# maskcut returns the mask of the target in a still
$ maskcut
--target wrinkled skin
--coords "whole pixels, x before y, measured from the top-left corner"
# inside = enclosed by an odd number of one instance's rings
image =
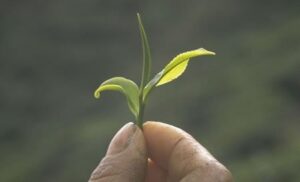
[[[92,172],[89,182],[231,182],[232,178],[231,173],[219,162],[200,144],[190,135],[177,127],[158,122],[146,122],[143,127],[143,132],[135,125],[131,123],[126,124],[115,136],[111,142],[105,157],[101,161],[97,168]]]

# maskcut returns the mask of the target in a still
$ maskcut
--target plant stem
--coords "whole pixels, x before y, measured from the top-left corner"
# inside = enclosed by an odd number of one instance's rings
[[[151,68],[151,54],[147,36],[143,26],[141,18],[138,12],[137,15],[137,16],[140,33],[142,46],[143,52],[143,68],[142,73],[141,82],[139,90],[140,90],[139,95],[139,112],[137,118],[136,124],[142,129],[143,125],[143,118],[145,106],[145,102],[143,98],[144,96],[144,88],[149,80],[150,80]]]
[[[139,112],[136,123],[142,130],[143,127],[143,117],[144,113],[145,105],[143,101],[143,91],[141,91],[139,97]]]

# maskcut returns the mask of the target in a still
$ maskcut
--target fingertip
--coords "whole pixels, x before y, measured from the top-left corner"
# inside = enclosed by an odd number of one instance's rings
[[[130,123],[125,124],[115,135],[111,141],[107,151],[106,155],[109,155],[116,154],[122,151],[128,146],[129,142],[133,137],[137,129],[137,128],[132,122],[128,122]]]
[[[179,128],[162,122],[154,121],[148,121],[143,124],[143,130],[150,134],[157,134],[157,132],[166,131],[163,133],[167,133],[173,135],[178,135],[188,137],[193,137],[183,130]]]
[[[126,182],[137,181],[143,181],[145,177],[147,162],[147,153],[145,141],[143,133],[139,127],[132,123],[128,123],[119,130],[110,143],[109,148],[105,156],[97,167],[92,173],[89,182],[116,181],[122,181]]]

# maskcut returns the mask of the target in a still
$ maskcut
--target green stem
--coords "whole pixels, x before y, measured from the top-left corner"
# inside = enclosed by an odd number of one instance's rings
[[[143,93],[141,90],[139,97],[139,112],[138,117],[136,123],[142,130],[143,127],[143,117],[144,113],[145,105],[143,101]]]
[[[143,26],[141,18],[138,12],[137,15],[137,16],[140,33],[142,46],[143,50],[143,67],[141,80],[139,98],[139,112],[137,118],[136,124],[142,129],[143,125],[143,118],[145,106],[145,103],[143,98],[144,96],[144,88],[149,80],[150,80],[151,66],[151,54],[147,36]]]

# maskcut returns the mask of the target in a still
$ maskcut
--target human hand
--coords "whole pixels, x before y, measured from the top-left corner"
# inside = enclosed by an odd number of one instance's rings
[[[133,123],[129,123],[122,127],[114,137],[109,146],[106,155],[91,175],[89,182],[199,182],[232,182],[231,173],[220,163],[200,144],[187,133],[176,127],[166,124],[158,122],[146,122],[143,126],[143,131]]]

